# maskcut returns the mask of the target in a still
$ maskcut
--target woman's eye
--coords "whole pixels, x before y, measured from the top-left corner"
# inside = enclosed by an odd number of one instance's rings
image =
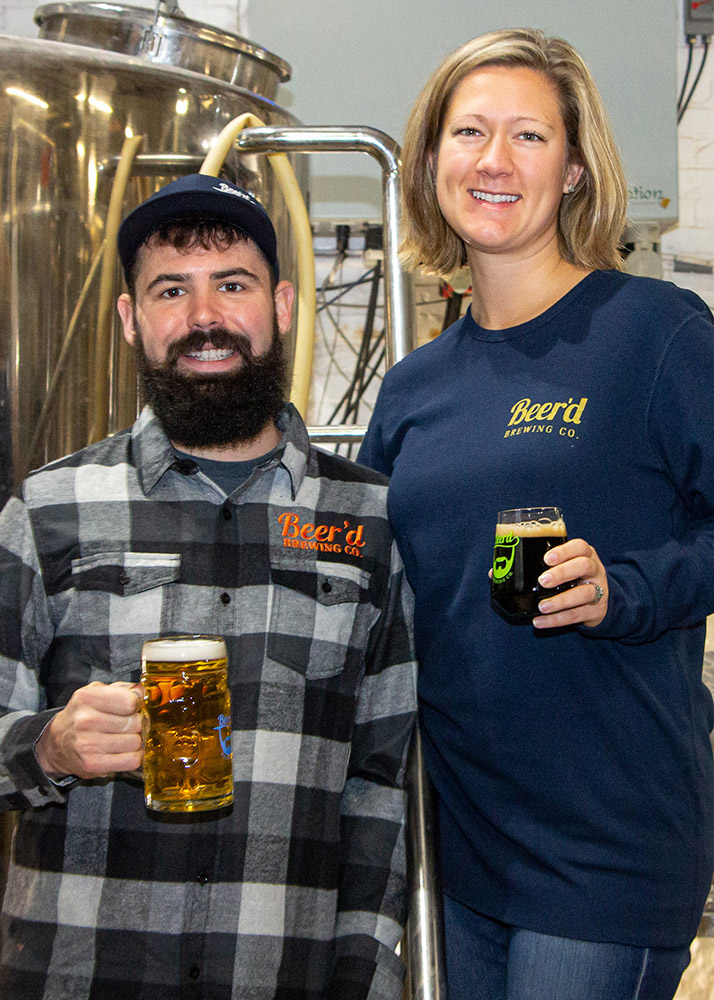
[[[523,132],[518,136],[528,141],[543,141],[543,137],[535,132]]]
[[[453,135],[462,135],[467,137],[476,135],[480,134],[479,130],[472,126],[467,126],[463,127],[458,127],[453,129]]]

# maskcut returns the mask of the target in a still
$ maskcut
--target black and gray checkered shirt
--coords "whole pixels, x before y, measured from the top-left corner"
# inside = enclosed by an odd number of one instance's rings
[[[399,997],[403,967],[395,954],[404,914],[405,854],[403,836],[405,755],[416,704],[409,593],[385,517],[385,477],[310,447],[303,423],[290,406],[285,415],[283,446],[229,497],[173,449],[149,409],[129,430],[32,474],[0,516],[0,793],[4,807],[21,810],[4,906],[0,995],[18,1000],[185,1000],[349,1000]],[[173,632],[224,634],[228,644],[233,715],[234,806],[227,815],[195,814],[182,820],[146,812],[141,783],[129,776],[56,785],[40,769],[32,747],[52,714],[88,681],[138,680],[141,642],[147,637]]]

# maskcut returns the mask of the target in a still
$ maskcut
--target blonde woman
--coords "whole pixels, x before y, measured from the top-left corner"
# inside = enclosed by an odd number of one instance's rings
[[[359,460],[390,475],[390,517],[416,597],[422,722],[427,763],[439,796],[450,1000],[671,1000],[689,956],[714,864],[712,700],[701,679],[705,616],[714,611],[714,336],[710,311],[700,299],[669,284],[622,274],[619,247],[625,221],[627,187],[599,94],[582,59],[567,42],[530,30],[506,30],[476,38],[446,58],[423,89],[410,118],[403,150],[406,261],[440,275],[468,263],[474,292],[470,312],[440,337],[412,354],[387,374]],[[498,509],[553,504],[563,508],[571,540],[549,551],[539,582],[546,591],[532,625],[513,626],[490,607],[488,575]]]

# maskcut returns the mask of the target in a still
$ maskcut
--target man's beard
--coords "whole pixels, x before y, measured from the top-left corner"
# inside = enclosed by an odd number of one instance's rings
[[[139,327],[135,320],[136,337],[135,354],[137,370],[146,398],[171,441],[188,449],[227,446],[252,440],[268,425],[276,420],[283,408],[287,391],[287,371],[281,335],[275,322],[272,342],[267,351],[258,356],[253,354],[249,338],[221,327],[208,331],[194,330],[171,345],[164,362],[153,362],[146,356]],[[238,370],[215,374],[188,373],[178,370],[178,359],[185,353],[202,349],[208,344],[217,349],[233,349],[243,357]]]

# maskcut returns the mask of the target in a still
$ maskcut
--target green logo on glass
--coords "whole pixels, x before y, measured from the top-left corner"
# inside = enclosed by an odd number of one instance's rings
[[[512,534],[496,536],[494,549],[493,570],[493,579],[495,583],[501,583],[508,579],[512,574],[515,551],[520,541],[519,537]]]

